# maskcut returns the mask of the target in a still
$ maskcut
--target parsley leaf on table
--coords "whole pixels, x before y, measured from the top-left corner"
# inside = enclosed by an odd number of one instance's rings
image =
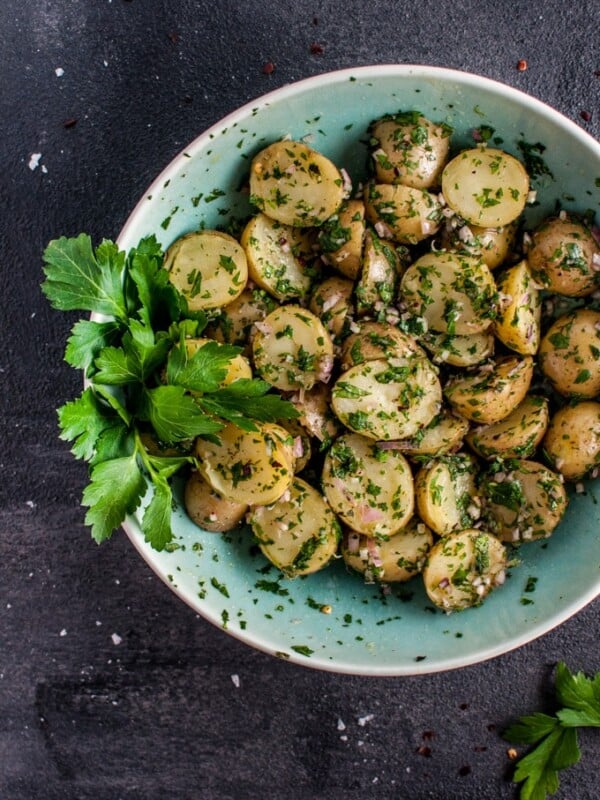
[[[581,672],[572,674],[564,663],[557,664],[555,680],[557,697],[564,707],[553,716],[537,712],[520,718],[504,732],[504,738],[513,743],[537,745],[518,762],[514,775],[514,781],[522,784],[520,795],[521,800],[544,800],[559,789],[559,771],[577,764],[581,756],[577,738],[577,727],[591,726],[600,727],[600,672],[593,678],[588,678]]]
[[[588,678],[582,673],[571,674],[568,669],[562,662],[557,665],[556,680],[557,696],[564,708],[556,713],[563,726],[583,726],[600,727],[600,672],[593,678]]]
[[[213,440],[228,420],[247,430],[256,430],[255,421],[275,421],[298,416],[294,406],[269,392],[269,384],[253,379],[238,380],[223,388],[231,360],[241,352],[239,348],[210,341],[188,354],[185,339],[199,336],[208,322],[205,312],[190,312],[185,299],[170,281],[163,265],[163,252],[155,237],[146,237],[126,254],[106,239],[94,250],[88,234],[71,238],[62,237],[49,243],[44,253],[44,281],[41,288],[53,307],[62,311],[91,311],[97,318],[76,321],[65,349],[65,362],[83,371],[88,384],[79,397],[57,409],[61,438],[72,443],[72,453],[90,464],[90,481],[83,493],[82,504],[87,506],[86,521],[96,542],[102,542],[143,504],[140,524],[146,540],[157,550],[163,550],[173,539],[171,520],[173,501],[170,480],[183,466],[196,463],[190,450],[193,438],[200,436]],[[175,454],[164,449],[166,445],[176,446]]]

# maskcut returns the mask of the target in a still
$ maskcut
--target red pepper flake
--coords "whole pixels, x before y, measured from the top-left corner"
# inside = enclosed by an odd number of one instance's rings
[[[262,70],[263,74],[268,75],[272,74],[275,68],[274,62],[270,61],[268,62],[267,62],[263,65]]]
[[[488,748],[486,747],[488,746],[474,746],[474,752],[486,752]]]
[[[581,118],[585,121],[588,122],[591,120],[592,116],[591,112],[590,112],[586,110],[582,110],[580,113]]]
[[[528,61],[524,59],[520,59],[517,63],[517,70],[523,72],[521,71],[526,71],[528,67]]]
[[[487,730],[490,732],[495,732],[496,730],[496,725],[492,723],[490,723],[489,725],[488,723]]]
[[[167,33],[167,37],[172,44],[177,44],[179,40],[179,33],[174,31],[170,31],[172,32]]]
[[[459,776],[463,777],[468,776],[471,772],[471,767],[467,765],[465,765],[459,768],[458,772]]]
[[[324,51],[324,49],[322,45],[317,42],[313,42],[310,46],[310,51],[312,55],[322,55]]]
[[[422,739],[426,741],[429,741],[433,739],[435,735],[434,731],[430,730],[426,730],[428,731],[424,731],[422,735]]]
[[[430,747],[423,745],[422,745],[417,749],[416,753],[420,755],[427,758],[431,757],[432,752]]]
[[[191,104],[193,101],[193,99],[191,95],[187,94],[183,97],[183,102],[186,104]]]
[[[469,704],[467,703],[463,703],[459,705],[459,709],[462,710],[466,710],[469,708]]]
[[[318,17],[314,16],[312,20],[312,24],[316,26],[317,24],[318,26]]]
[[[78,120],[76,118],[72,117],[72,118],[65,119],[63,123],[63,126],[68,129],[74,127],[77,123]]]

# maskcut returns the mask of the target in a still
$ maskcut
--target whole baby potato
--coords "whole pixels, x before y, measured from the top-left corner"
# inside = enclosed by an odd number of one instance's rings
[[[575,405],[564,407],[555,413],[551,420],[542,444],[544,452],[553,466],[566,480],[575,481],[582,479],[600,464],[600,403],[595,401],[583,401]]]
[[[192,521],[202,529],[212,532],[225,532],[233,529],[242,521],[248,508],[247,504],[232,501],[211,487],[198,471],[192,471],[187,481],[184,490],[184,504],[187,512]]]
[[[558,392],[566,397],[595,398],[600,392],[600,312],[588,309],[578,309],[558,318],[542,339],[539,352],[539,363],[543,372]]]
[[[600,247],[591,232],[584,224],[577,220],[559,216],[547,220],[533,233],[532,244],[527,253],[527,259],[531,272],[538,283],[547,290],[568,296],[579,297],[591,294],[600,284]]]

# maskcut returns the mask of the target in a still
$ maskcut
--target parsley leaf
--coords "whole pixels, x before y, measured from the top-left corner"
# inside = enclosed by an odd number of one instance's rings
[[[565,708],[561,710],[557,714],[563,726],[585,726],[600,727],[600,672],[592,679],[588,678],[582,673],[571,674],[564,663],[558,663],[556,673],[556,686],[558,699]]]
[[[91,238],[84,233],[75,238],[62,237],[49,243],[44,253],[46,279],[42,286],[42,290],[54,308],[65,311],[84,310],[112,316],[121,321],[126,321],[128,317],[122,285],[122,273],[126,254],[119,251],[117,245],[105,240],[93,253]]]
[[[74,324],[65,352],[64,360],[71,366],[77,369],[87,370],[101,350],[117,341],[120,328],[117,322],[99,322],[88,320],[81,320]]]
[[[143,239],[125,255],[114,242],[104,241],[94,251],[90,237],[83,233],[74,238],[62,237],[49,243],[44,253],[45,280],[41,287],[54,309],[88,311],[109,319],[83,319],[76,322],[66,345],[65,360],[73,367],[83,370],[89,383],[79,397],[58,409],[60,437],[71,443],[72,454],[90,464],[90,481],[83,494],[83,505],[87,506],[86,521],[96,542],[104,541],[140,504],[149,487],[153,490],[140,522],[146,541],[160,551],[174,538],[170,522],[173,502],[170,480],[180,468],[195,461],[193,455],[155,455],[145,448],[145,432],[162,444],[183,444],[183,451],[197,435],[214,441],[227,419],[247,430],[256,430],[256,421],[286,419],[299,415],[292,405],[278,396],[267,394],[270,387],[265,381],[248,379],[224,386],[231,361],[242,349],[212,341],[188,353],[186,339],[200,335],[209,320],[203,311],[190,312],[185,298],[168,279],[161,247],[154,236]]]
[[[83,492],[83,504],[89,508],[85,518],[86,524],[91,526],[93,538],[99,543],[109,538],[115,528],[119,526],[128,514],[132,514],[136,510],[147,487],[146,479],[141,471],[135,452],[129,456],[103,461],[92,468],[90,482]]]
[[[160,441],[170,444],[201,435],[215,433],[222,429],[223,424],[205,414],[190,395],[186,393],[184,388],[179,386],[160,386],[145,392],[148,405],[148,417]]]
[[[58,411],[59,421],[61,430],[60,439],[73,442],[72,452],[78,458],[90,461],[95,455],[97,441],[100,435],[115,424],[115,416],[111,409],[105,407],[100,401],[91,388],[87,388],[79,398],[62,406]]]
[[[155,550],[160,551],[172,540],[172,534],[170,521],[172,508],[172,495],[171,488],[166,479],[162,478],[154,479],[154,494],[142,517],[141,526],[145,536],[145,541],[150,543]]]
[[[239,425],[243,417],[263,422],[297,418],[300,414],[291,404],[285,401],[277,394],[266,394],[271,387],[268,383],[254,379],[238,379],[227,386],[212,393],[209,397],[205,396],[198,399],[199,404],[208,411],[216,416],[233,421]],[[243,407],[240,406],[240,401],[243,397]]]
[[[521,800],[544,800],[550,794],[554,794],[559,787],[558,771],[575,764],[579,761],[580,753],[574,729],[556,728],[530,753],[521,760],[516,768],[514,778],[515,782],[523,782],[520,794]]]
[[[228,345],[222,345],[214,341],[210,341],[200,347],[190,356],[187,352],[184,344],[177,345],[171,349],[167,364],[167,379],[170,384],[181,386],[193,391],[205,393],[215,392],[226,378],[228,366],[232,359],[241,352],[241,348]]]
[[[515,743],[537,745],[518,762],[514,775],[514,781],[522,784],[520,795],[521,800],[544,800],[559,788],[559,771],[578,763],[581,755],[577,739],[577,727],[591,726],[600,728],[600,673],[591,679],[580,672],[572,675],[564,663],[557,664],[555,679],[557,698],[565,707],[552,716],[537,712],[520,718],[504,732],[504,738]]]

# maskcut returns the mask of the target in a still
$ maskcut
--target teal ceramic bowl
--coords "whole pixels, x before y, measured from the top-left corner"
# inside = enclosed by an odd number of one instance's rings
[[[207,534],[193,525],[179,506],[173,518],[178,547],[172,552],[154,552],[142,539],[137,517],[129,518],[124,527],[136,548],[156,573],[199,615],[246,643],[265,652],[306,666],[338,672],[380,676],[412,675],[458,668],[503,654],[553,629],[595,598],[600,590],[600,511],[591,481],[583,494],[573,495],[566,517],[549,540],[524,546],[518,552],[521,562],[501,589],[492,594],[481,607],[450,615],[434,610],[418,578],[387,595],[348,572],[339,561],[316,575],[292,581],[281,578],[256,549],[247,528],[228,535]],[[245,217],[249,210],[242,188],[252,155],[271,141],[284,137],[303,138],[349,172],[355,183],[363,177],[366,162],[365,135],[369,122],[387,112],[416,109],[435,120],[448,122],[455,130],[454,145],[473,145],[473,129],[489,126],[504,148],[520,156],[517,143],[544,144],[543,159],[549,171],[534,182],[540,204],[532,210],[534,220],[554,211],[557,203],[567,210],[600,209],[600,145],[572,122],[544,104],[516,90],[475,75],[431,67],[394,65],[359,68],[326,74],[284,87],[252,102],[223,119],[191,143],[156,179],[130,216],[118,240],[123,249],[134,245],[144,236],[153,232],[165,246],[199,225],[220,226],[231,216]],[[537,578],[535,592],[525,592],[529,577]],[[322,605],[331,607],[329,615],[320,611]]]

